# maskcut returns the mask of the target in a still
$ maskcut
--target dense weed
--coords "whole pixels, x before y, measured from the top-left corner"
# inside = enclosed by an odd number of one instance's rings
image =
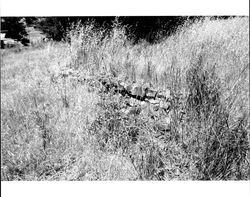
[[[237,120],[233,126],[229,126],[229,113],[221,101],[220,97],[221,93],[220,82],[214,71],[214,66],[209,68],[213,70],[208,71],[204,69],[200,58],[196,64],[188,70],[187,77],[187,84],[189,89],[189,93],[186,106],[189,119],[186,123],[188,125],[192,125],[192,130],[188,131],[192,133],[191,136],[190,141],[194,150],[193,155],[198,155],[196,163],[199,173],[197,176],[198,179],[212,180],[243,179],[247,179],[247,171],[243,166],[247,164],[247,160],[242,160],[242,157],[246,157],[249,150],[249,146],[247,134],[247,118],[245,115]]]
[[[1,104],[1,180],[248,180],[249,171],[249,20],[246,16],[223,20],[215,20],[208,18],[185,24],[176,33],[153,45],[143,42],[133,45],[125,34],[126,30],[116,18],[111,32],[98,29],[91,21],[84,25],[74,24],[68,33],[67,42],[63,43],[50,42],[16,53],[4,51],[1,55]],[[130,113],[123,113],[129,99],[111,91],[105,91],[97,79],[101,76],[127,83],[149,83],[152,87],[170,90],[172,95],[170,121],[167,128],[163,127],[166,122],[166,115],[159,112],[156,116],[151,109],[143,110],[141,106],[134,107]]]

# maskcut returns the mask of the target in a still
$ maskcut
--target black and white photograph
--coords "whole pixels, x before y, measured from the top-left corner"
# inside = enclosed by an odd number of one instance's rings
[[[180,12],[176,14],[138,14],[83,15],[74,14],[56,15],[37,15],[1,15],[1,182],[24,181],[38,182],[43,181],[110,181],[149,182],[180,181],[250,181],[250,167],[249,70],[249,15],[244,14],[184,14]]]

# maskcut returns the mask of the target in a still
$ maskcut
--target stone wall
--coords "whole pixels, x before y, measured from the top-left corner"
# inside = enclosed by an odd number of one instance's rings
[[[171,119],[171,115],[172,103],[173,97],[169,89],[165,90],[161,89],[155,89],[148,84],[126,83],[120,80],[109,78],[102,77],[98,79],[98,80],[102,86],[101,91],[104,93],[110,93],[117,94],[125,98],[126,98],[126,105],[122,107],[122,112],[128,115],[138,115],[144,113],[150,112],[152,118],[159,118],[159,119],[164,117],[167,123],[170,124]]]

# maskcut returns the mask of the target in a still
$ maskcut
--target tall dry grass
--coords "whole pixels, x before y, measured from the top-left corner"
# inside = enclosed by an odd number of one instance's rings
[[[193,23],[188,22],[173,35],[154,45],[143,42],[133,45],[126,36],[126,28],[116,20],[111,31],[97,29],[93,23],[73,25],[68,34],[68,43],[46,43],[42,48],[33,48],[16,53],[2,53],[1,74],[1,180],[176,180],[249,180],[249,80],[249,17],[238,17],[225,20],[215,20],[208,17]],[[161,133],[157,122],[164,122],[164,116],[160,115],[156,121],[150,118],[150,112],[142,115],[123,116],[120,112],[124,100],[116,95],[99,92],[99,85],[85,79],[91,77],[95,79],[103,75],[113,78],[117,78],[126,82],[150,83],[157,88],[169,88],[175,98],[172,103],[171,131]]]

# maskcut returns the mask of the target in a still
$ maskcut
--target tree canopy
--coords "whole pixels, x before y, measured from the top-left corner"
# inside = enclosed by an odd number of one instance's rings
[[[161,32],[162,36],[169,35],[174,32],[179,25],[183,24],[188,17],[176,16],[132,16],[125,17],[127,16],[119,17],[119,22],[123,25],[129,27],[127,32],[130,36],[132,35],[134,41],[137,42],[142,39],[152,43],[152,42],[156,41],[158,35],[159,37],[159,32]],[[81,21],[83,23],[89,20],[94,21],[96,26],[104,28],[109,31],[112,27],[112,24],[115,19],[115,16],[106,16],[104,17],[48,17],[40,18],[38,25],[41,30],[54,40],[59,41],[65,38],[67,30],[71,25],[72,23]]]
[[[4,30],[6,31],[6,38],[10,38],[15,39],[22,42],[22,44],[27,45],[27,43],[30,41],[27,39],[27,35],[28,35],[25,28],[26,28],[26,24],[24,18],[22,17],[2,17],[1,20],[1,31]]]

